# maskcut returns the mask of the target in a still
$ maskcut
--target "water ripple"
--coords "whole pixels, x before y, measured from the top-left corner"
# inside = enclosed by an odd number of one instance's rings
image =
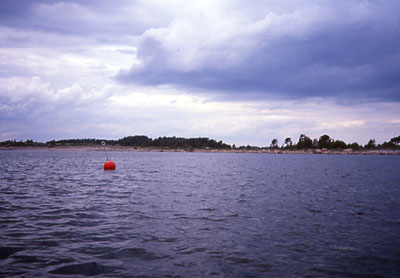
[[[399,241],[400,227],[400,189],[398,185],[400,164],[399,157],[277,155],[177,153],[110,153],[118,166],[115,172],[103,172],[104,153],[94,152],[0,151],[0,277],[250,277],[400,277]]]

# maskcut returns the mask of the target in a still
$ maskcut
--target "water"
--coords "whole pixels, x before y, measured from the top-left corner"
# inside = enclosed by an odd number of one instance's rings
[[[116,152],[108,153],[118,166],[116,171],[104,172],[102,168],[105,158],[103,152],[31,151],[0,151],[0,277],[297,277],[400,277],[400,156],[305,155],[173,153],[146,153]]]

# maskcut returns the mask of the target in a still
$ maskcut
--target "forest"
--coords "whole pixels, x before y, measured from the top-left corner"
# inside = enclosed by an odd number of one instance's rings
[[[302,133],[297,142],[293,142],[289,136],[281,144],[276,138],[264,147],[254,146],[238,146],[225,143],[221,140],[219,141],[205,137],[192,138],[174,137],[160,137],[153,139],[143,135],[139,135],[129,136],[116,140],[96,139],[92,138],[84,139],[70,139],[54,140],[46,142],[36,142],[32,140],[21,141],[13,140],[9,140],[0,142],[0,146],[5,147],[46,147],[69,146],[101,146],[103,142],[107,145],[116,146],[123,146],[147,148],[193,149],[258,149],[262,148],[271,149],[298,150],[316,149],[339,150],[349,149],[356,150],[370,150],[389,149],[400,150],[400,136],[394,137],[388,141],[378,145],[374,139],[370,139],[367,144],[361,146],[358,142],[346,143],[341,140],[336,140],[325,134],[317,138],[312,139]]]

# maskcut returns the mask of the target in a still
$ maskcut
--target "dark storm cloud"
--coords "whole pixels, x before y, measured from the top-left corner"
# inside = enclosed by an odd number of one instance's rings
[[[132,35],[139,34],[148,28],[148,24],[142,22],[136,18],[137,16],[134,12],[129,13],[124,6],[126,2],[131,5],[135,5],[136,1],[109,1],[101,0],[97,1],[83,0],[68,0],[64,1],[54,0],[43,0],[33,1],[23,0],[19,1],[7,0],[0,1],[0,25],[4,27],[15,28],[19,30],[29,30],[46,32],[61,35],[78,35],[104,38],[106,36],[112,36],[116,41],[120,35]]]
[[[327,12],[316,16],[304,29],[285,33],[285,20],[281,25],[265,28],[255,35],[233,34],[229,40],[210,49],[206,47],[202,48],[193,43],[190,47],[196,49],[199,56],[206,57],[199,63],[194,57],[192,62],[196,65],[191,67],[190,62],[183,67],[179,66],[180,61],[185,60],[187,52],[179,50],[179,42],[171,43],[174,25],[170,26],[170,32],[151,33],[142,37],[138,50],[139,65],[135,64],[130,70],[121,71],[117,77],[121,81],[149,85],[171,84],[185,88],[192,89],[220,91],[233,97],[246,98],[248,93],[261,98],[274,96],[280,98],[327,97],[359,98],[394,101],[400,101],[400,17],[396,14],[400,8],[399,1],[379,1],[375,3],[366,1],[348,1],[359,5],[349,14],[346,10],[346,4],[338,4],[339,8],[329,7]],[[243,40],[245,44],[253,44],[253,47],[243,47],[234,53],[239,59],[233,63],[229,55],[231,45],[235,44],[238,40]],[[357,12],[358,7],[367,15],[360,16],[356,19],[348,18]],[[280,27],[284,31],[279,35]],[[307,13],[301,14],[306,17]]]
[[[89,40],[86,44],[116,44],[137,47],[137,51],[130,49],[133,58],[137,52],[137,60],[129,70],[121,70],[117,76],[119,82],[152,86],[168,84],[185,89],[190,92],[197,91],[220,93],[235,98],[295,98],[331,96],[338,98],[359,98],[381,100],[400,100],[400,17],[397,13],[400,8],[400,1],[378,1],[350,0],[345,2],[331,1],[260,1],[254,5],[245,1],[197,2],[197,7],[184,1],[107,1],[73,0],[63,1],[49,0],[27,1],[2,0],[0,4],[0,25],[3,35],[0,41],[0,47],[57,47],[61,49],[69,44],[78,49],[84,41],[65,41],[66,34]],[[13,71],[3,70],[0,64],[0,75],[5,76]],[[53,37],[42,38],[42,34],[49,34]]]

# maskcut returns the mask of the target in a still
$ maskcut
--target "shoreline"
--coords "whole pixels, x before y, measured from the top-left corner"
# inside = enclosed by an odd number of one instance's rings
[[[365,150],[355,151],[350,149],[340,150],[309,149],[307,150],[284,150],[262,149],[177,149],[163,148],[119,146],[107,146],[106,150],[110,152],[183,152],[206,153],[251,153],[274,154],[318,154],[355,155],[400,155],[400,150],[383,149],[381,150]],[[10,151],[17,150],[50,151],[104,151],[104,147],[100,146],[55,146],[51,147],[43,146],[33,146],[11,147],[0,146],[0,150],[6,150]]]

